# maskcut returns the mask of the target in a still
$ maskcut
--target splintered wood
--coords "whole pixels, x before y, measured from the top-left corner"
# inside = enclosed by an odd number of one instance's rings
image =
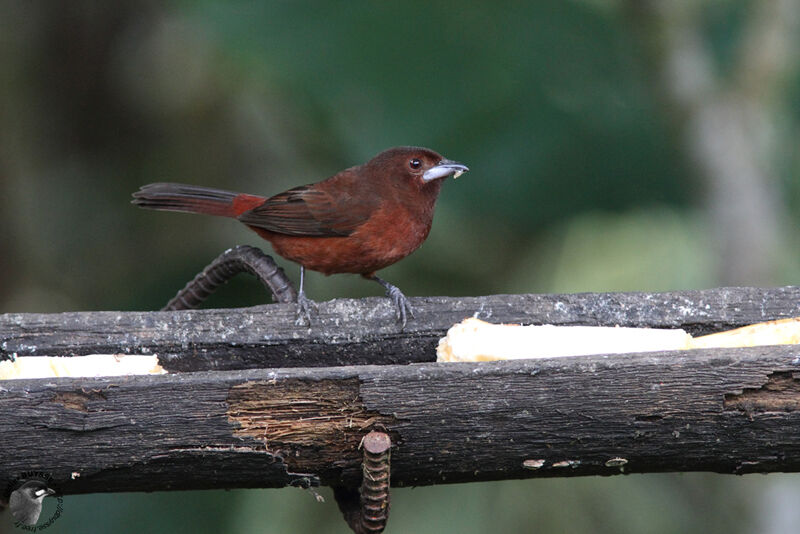
[[[311,469],[323,456],[332,463],[357,462],[359,444],[366,430],[376,425],[390,425],[394,418],[366,409],[359,395],[359,379],[341,380],[285,380],[246,382],[232,387],[228,397],[228,418],[236,425],[235,436],[254,438],[263,442],[269,452],[282,453],[287,464],[294,469]]]
[[[508,324],[493,324],[474,318],[468,318],[450,328],[437,346],[437,362],[487,361],[587,355],[682,350],[701,348],[723,348],[794,344],[800,343],[800,317],[755,324],[736,329],[695,338],[683,330],[617,327],[571,326],[555,326],[551,325],[527,326]]]

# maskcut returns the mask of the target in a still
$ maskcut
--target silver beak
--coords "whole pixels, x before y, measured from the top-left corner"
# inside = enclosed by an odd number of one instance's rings
[[[422,177],[423,181],[427,182],[452,175],[455,178],[470,170],[466,166],[460,163],[446,159],[442,159],[439,163],[425,172]]]

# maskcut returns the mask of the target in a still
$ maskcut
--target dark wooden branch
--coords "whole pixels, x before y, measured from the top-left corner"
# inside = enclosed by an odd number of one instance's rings
[[[492,322],[569,325],[612,325],[684,329],[693,334],[708,333],[777,318],[800,316],[800,287],[769,288],[734,288],[666,293],[615,293],[552,295],[500,295],[477,297],[433,297],[411,298],[416,314],[402,332],[397,324],[392,305],[387,298],[341,299],[320,303],[319,313],[311,328],[295,326],[296,310],[294,304],[273,304],[243,309],[223,309],[170,312],[76,312],[57,314],[0,314],[0,355],[74,355],[97,353],[158,353],[163,366],[171,371],[224,370],[259,368],[411,363],[433,361],[437,342],[453,324],[473,315]]]
[[[5,481],[33,468],[51,473],[59,490],[66,493],[236,487],[272,487],[316,484],[354,486],[360,483],[359,441],[368,430],[380,424],[393,436],[392,483],[397,486],[529,477],[697,470],[737,473],[800,470],[800,383],[796,379],[800,350],[795,346],[600,357],[584,357],[476,364],[433,364],[207,372],[130,378],[29,380],[4,382],[0,408],[0,450],[4,450],[1,474]]]
[[[533,477],[701,470],[728,473],[800,471],[800,346],[786,346],[464,364],[365,365],[319,368],[245,369],[120,378],[19,380],[0,382],[0,485],[32,469],[53,475],[53,487],[65,493],[177,489],[327,485],[356,487],[361,481],[359,442],[370,429],[381,428],[392,437],[392,485],[397,486]],[[478,311],[492,321],[519,321],[529,323],[682,326],[698,333],[765,320],[800,315],[799,288],[735,289],[653,295],[624,294],[415,299],[419,317],[401,334],[395,326],[392,307],[377,299],[323,303],[318,327],[296,330],[291,305],[272,305],[255,309],[160,313],[85,313],[50,315],[6,314],[0,321],[4,351],[24,354],[158,351],[168,346],[174,362],[189,362],[195,354],[206,368],[231,368],[230,360],[249,368],[261,361],[318,365],[329,351],[337,358],[418,361],[433,359],[433,341],[453,322]]]

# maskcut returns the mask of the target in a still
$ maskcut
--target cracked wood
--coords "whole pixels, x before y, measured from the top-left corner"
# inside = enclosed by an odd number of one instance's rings
[[[360,396],[358,378],[333,380],[329,379],[314,381],[287,378],[282,380],[250,381],[232,386],[228,398],[228,416],[235,425],[234,435],[256,439],[264,443],[265,449],[281,457],[293,471],[316,471],[322,480],[339,480],[341,475],[336,471],[357,464],[360,460],[359,445],[364,435],[372,428],[390,426],[395,418],[366,409]]]
[[[556,295],[498,295],[478,297],[433,297],[411,298],[416,316],[401,333],[394,317],[394,308],[386,298],[341,299],[320,303],[312,328],[294,326],[295,306],[290,304],[274,304],[244,309],[202,310],[171,312],[79,312],[55,314],[0,314],[0,358],[27,355],[65,356],[98,353],[157,353],[162,366],[169,371],[227,370],[272,367],[320,367],[341,365],[394,364],[434,361],[436,343],[452,325],[472,315],[494,323],[623,326],[683,328],[695,336],[769,320],[800,316],[800,287],[780,288],[723,288],[710,290],[661,293],[595,293]]]
[[[55,314],[9,314],[0,316],[0,350],[4,354],[66,355],[99,352],[157,352],[168,369],[199,371],[156,376],[8,381],[0,383],[0,485],[31,469],[53,474],[55,487],[64,493],[209,488],[307,486],[319,484],[353,487],[360,481],[358,443],[371,428],[380,427],[392,436],[392,485],[412,485],[532,477],[703,470],[727,473],[800,471],[800,385],[800,348],[792,346],[728,349],[465,364],[410,363],[433,360],[436,340],[452,323],[472,315],[497,322],[682,327],[697,335],[757,322],[800,315],[800,288],[738,288],[655,294],[512,295],[469,298],[414,298],[418,313],[405,332],[398,331],[386,299],[340,300],[322,304],[314,328],[294,327],[292,306],[276,305],[248,309],[177,312],[94,312]],[[382,363],[320,368],[334,363]]]
[[[263,369],[95,379],[21,380],[4,382],[0,403],[0,483],[6,483],[22,472],[34,469],[52,474],[54,487],[65,493],[207,488],[306,486],[320,484],[354,487],[360,481],[359,438],[378,425],[392,435],[392,482],[398,486],[549,476],[565,476],[699,470],[726,473],[800,471],[800,389],[795,373],[800,373],[800,346],[782,346],[464,364],[425,364],[323,368]]]

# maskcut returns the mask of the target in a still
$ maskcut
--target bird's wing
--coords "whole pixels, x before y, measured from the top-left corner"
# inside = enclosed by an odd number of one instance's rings
[[[315,185],[308,185],[294,188],[269,198],[262,204],[241,214],[238,219],[247,225],[287,235],[314,237],[347,236],[354,232],[357,228],[367,221],[379,204],[379,199],[372,195],[361,195],[357,198],[343,192],[336,194],[325,190]]]

